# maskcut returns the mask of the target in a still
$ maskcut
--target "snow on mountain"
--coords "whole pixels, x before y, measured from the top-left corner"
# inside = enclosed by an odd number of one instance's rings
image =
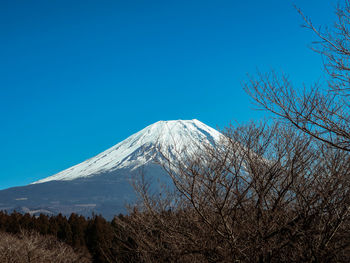
[[[201,146],[209,143],[217,145],[223,134],[197,120],[177,120],[175,121],[160,121],[149,126],[129,137],[125,140],[96,156],[59,173],[25,186],[15,187],[0,191],[0,210],[15,211],[37,215],[41,213],[50,214],[61,214],[69,216],[72,212],[90,217],[92,213],[99,214],[110,220],[117,214],[127,212],[126,205],[135,203],[137,197],[132,184],[134,178],[139,176],[140,171],[151,182],[154,190],[162,191],[162,185],[172,185],[172,179],[159,164],[164,158],[159,152],[159,148],[168,158],[186,158],[186,154],[196,150],[198,145]]]
[[[191,120],[159,121],[132,135],[123,141],[110,148],[94,157],[54,175],[32,183],[37,184],[52,181],[66,181],[94,176],[100,174],[106,174],[121,169],[133,170],[148,163],[158,161],[160,157],[157,149],[165,150],[169,156],[179,157],[178,155],[183,151],[191,152],[194,148],[193,144],[198,144],[205,143],[216,144],[220,139],[222,134],[216,130],[195,119]]]

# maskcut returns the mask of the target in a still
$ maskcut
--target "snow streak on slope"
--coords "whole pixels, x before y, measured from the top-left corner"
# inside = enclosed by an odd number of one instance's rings
[[[218,143],[222,135],[221,133],[199,121],[195,119],[193,120],[159,121],[149,126],[129,137],[125,140],[92,158],[52,176],[43,179],[35,182],[32,184],[42,183],[52,181],[65,181],[89,177],[114,171],[118,169],[125,168],[132,170],[143,165],[156,161],[160,158],[157,152],[158,148],[167,151],[167,156],[178,156],[182,150],[191,151],[193,143],[207,143],[214,144]]]

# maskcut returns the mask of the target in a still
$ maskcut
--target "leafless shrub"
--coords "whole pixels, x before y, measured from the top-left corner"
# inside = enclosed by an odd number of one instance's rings
[[[18,235],[13,235],[2,232],[0,234],[0,262],[9,263],[18,263],[31,262],[35,263],[48,262],[62,263],[81,262],[91,262],[88,256],[76,252],[69,246],[56,240],[55,238],[47,236],[42,236],[34,232],[26,232],[22,231],[22,233]]]

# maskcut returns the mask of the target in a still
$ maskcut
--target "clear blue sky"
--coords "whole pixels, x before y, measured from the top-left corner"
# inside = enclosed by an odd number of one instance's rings
[[[310,32],[300,27],[302,21],[293,7],[293,3],[300,7],[318,24],[329,24],[334,17],[333,10],[335,2],[327,0],[276,0],[272,1],[250,0],[211,0],[141,1],[65,0],[35,1],[0,0],[0,189],[29,183],[56,173],[95,155],[143,128],[159,120],[188,119],[196,118],[213,127],[223,128],[231,122],[243,122],[262,118],[264,114],[256,111],[241,86],[241,82],[247,79],[246,74],[273,69],[286,71],[296,83],[310,83],[321,76],[321,58],[307,48],[314,38]]]

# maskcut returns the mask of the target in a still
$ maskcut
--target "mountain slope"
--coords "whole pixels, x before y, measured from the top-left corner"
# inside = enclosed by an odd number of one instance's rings
[[[157,161],[157,148],[166,149],[170,156],[175,156],[185,148],[189,152],[194,143],[207,142],[214,143],[220,139],[221,134],[217,131],[199,121],[194,119],[189,121],[177,120],[179,121],[160,121],[147,127],[107,150],[90,159],[54,175],[33,183],[41,183],[56,180],[72,180],[80,178],[89,177],[98,174],[114,171],[118,169],[125,168],[132,170],[136,168],[151,162]]]
[[[218,143],[222,134],[210,127],[197,120],[177,120],[175,121],[159,121],[145,128],[112,147],[94,157],[54,175],[35,182],[27,186],[12,188],[0,191],[0,209],[10,210],[15,209],[25,212],[36,213],[42,212],[55,214],[60,212],[67,215],[73,212],[91,216],[91,212],[100,213],[107,217],[111,217],[117,213],[124,212],[125,203],[129,203],[135,200],[135,195],[130,183],[132,177],[142,171],[146,176],[154,181],[171,184],[170,178],[158,164],[162,159],[159,148],[171,158],[182,158],[196,149],[196,145],[207,143],[214,144]]]

